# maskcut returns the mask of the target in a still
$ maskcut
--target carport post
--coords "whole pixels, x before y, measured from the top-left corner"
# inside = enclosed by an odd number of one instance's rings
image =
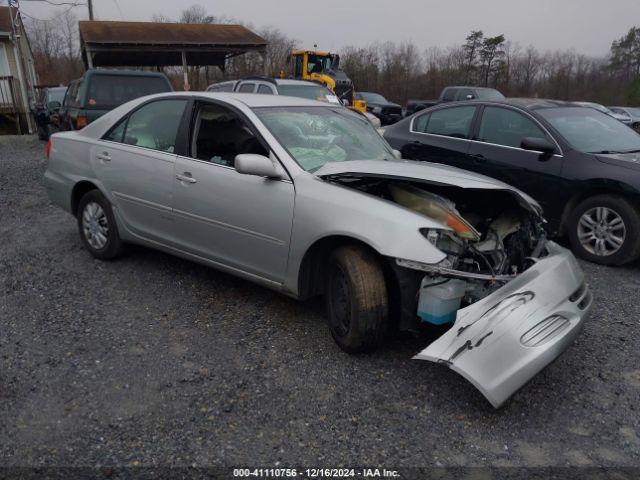
[[[268,76],[269,74],[267,64],[267,54],[266,50],[260,52],[260,55],[262,59],[262,67],[263,75]]]
[[[93,65],[92,52],[88,47],[86,50],[87,63],[88,69],[93,69]]]
[[[183,88],[185,92],[190,90],[190,88],[188,80],[187,61],[186,56],[186,52],[187,51],[183,50],[181,52],[182,56],[183,78],[184,84]]]

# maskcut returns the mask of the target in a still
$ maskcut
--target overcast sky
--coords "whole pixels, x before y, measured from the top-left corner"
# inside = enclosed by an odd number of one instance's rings
[[[213,15],[233,17],[256,26],[274,26],[300,42],[300,47],[312,47],[315,43],[321,49],[337,50],[346,45],[364,45],[378,41],[412,41],[422,49],[435,45],[443,47],[463,43],[466,36],[472,29],[481,29],[488,35],[505,34],[507,39],[525,46],[531,44],[542,50],[571,49],[591,55],[606,55],[612,41],[620,37],[635,25],[640,25],[640,0],[357,0],[194,0],[93,0],[96,20],[149,20],[155,12],[177,20],[182,9],[192,4],[201,4]],[[52,7],[41,1],[21,0],[21,7],[26,13],[39,18],[48,18],[65,9],[61,7]],[[87,18],[86,6],[78,6],[73,9],[78,17]],[[83,2],[87,0],[65,0]]]

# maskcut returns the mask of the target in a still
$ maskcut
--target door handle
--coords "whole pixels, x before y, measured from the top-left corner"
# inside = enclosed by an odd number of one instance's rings
[[[481,154],[475,154],[470,156],[473,158],[474,163],[486,163],[487,160],[485,156]]]
[[[102,161],[107,162],[111,161],[111,158],[108,152],[103,152],[101,153],[96,155],[96,159],[97,158]]]
[[[185,172],[182,174],[177,174],[176,177],[179,180],[184,182],[193,184],[197,182],[197,181],[192,175],[190,172]]]

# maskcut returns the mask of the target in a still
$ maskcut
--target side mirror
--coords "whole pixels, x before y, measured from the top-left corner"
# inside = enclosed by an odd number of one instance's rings
[[[470,95],[466,95],[466,99],[468,100],[472,100],[476,98],[475,97],[473,94],[468,94]]]
[[[48,108],[51,110],[56,110],[60,108],[61,107],[61,103],[58,101],[52,101],[48,103]]]
[[[556,152],[556,146],[545,138],[533,137],[523,137],[521,144],[521,148],[525,150],[535,151],[550,155]]]
[[[280,179],[282,176],[271,159],[265,156],[257,154],[240,154],[235,157],[235,170],[242,174],[266,177],[272,179]]]
[[[396,149],[393,149],[393,154],[396,159],[402,159],[402,155],[400,151]]]

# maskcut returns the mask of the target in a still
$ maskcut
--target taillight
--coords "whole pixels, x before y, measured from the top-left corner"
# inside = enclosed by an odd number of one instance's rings
[[[85,127],[88,123],[87,117],[85,116],[78,116],[77,119],[76,123],[77,129],[81,129]]]
[[[45,154],[47,159],[49,159],[50,155],[52,142],[51,138],[49,138],[46,145],[45,150]]]

